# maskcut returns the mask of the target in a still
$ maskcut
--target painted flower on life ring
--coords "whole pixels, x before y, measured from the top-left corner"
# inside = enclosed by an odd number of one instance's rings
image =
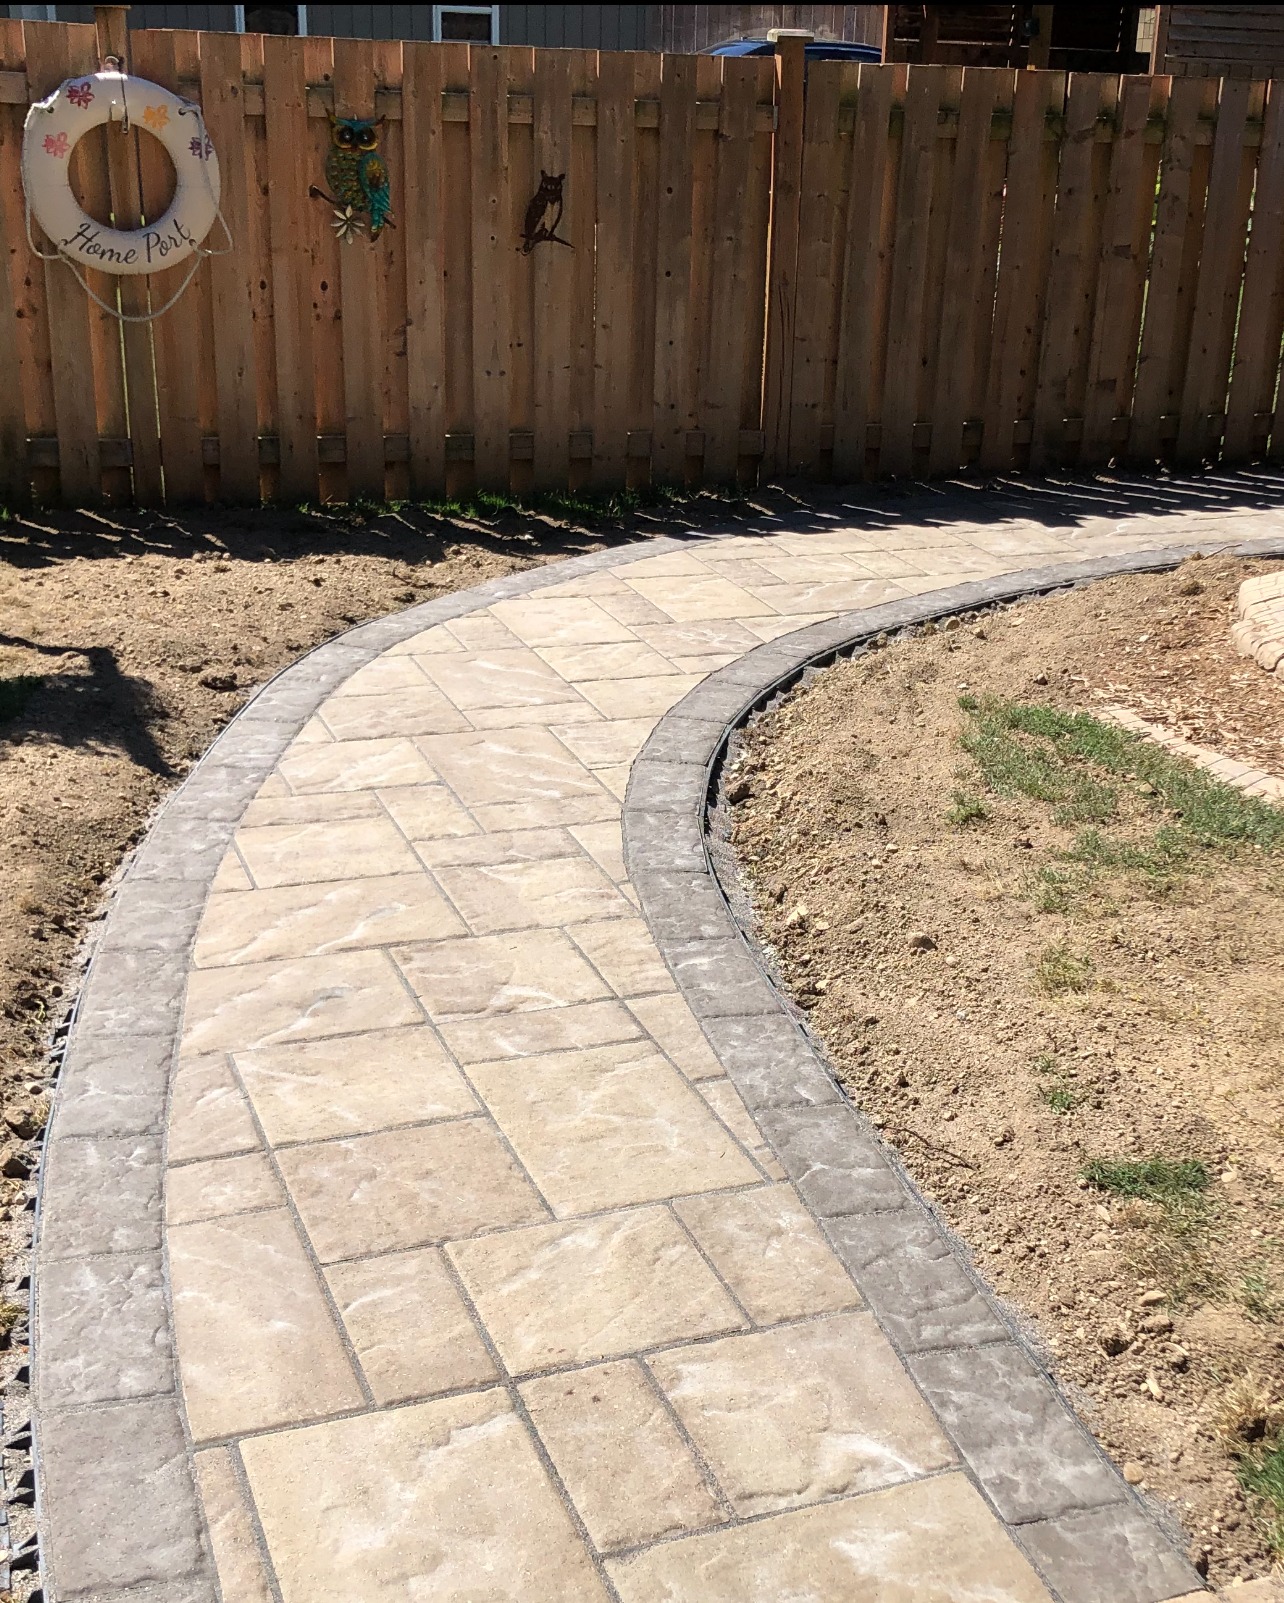
[[[66,131],[61,131],[56,135],[46,135],[43,142],[44,150],[50,155],[61,158],[67,156],[69,145],[69,139]]]
[[[87,81],[71,85],[68,90],[68,97],[79,109],[87,109],[95,97],[91,84]]]
[[[164,105],[146,106],[143,115],[143,121],[150,129],[159,130],[167,126],[169,122],[169,107]]]
[[[189,141],[189,148],[193,156],[201,160],[208,160],[213,151],[213,146],[211,140],[207,134],[203,139],[196,135]]]

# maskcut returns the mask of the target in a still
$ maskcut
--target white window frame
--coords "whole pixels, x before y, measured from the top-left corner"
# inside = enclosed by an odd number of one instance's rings
[[[295,7],[297,15],[297,36],[303,37],[308,35],[308,6],[304,4],[299,4]],[[245,4],[235,4],[233,8],[234,14],[234,31],[240,34],[246,33],[245,20]]]
[[[433,9],[432,36],[433,42],[441,42],[442,38],[441,24],[443,12],[460,12],[476,14],[490,14],[490,45],[496,45],[499,41],[499,5],[434,4]]]

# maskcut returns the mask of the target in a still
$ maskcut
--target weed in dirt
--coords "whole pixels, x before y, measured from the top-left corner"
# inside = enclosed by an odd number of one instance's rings
[[[31,696],[41,684],[41,677],[37,675],[15,675],[0,678],[0,725],[10,722],[19,716]]]
[[[27,1310],[23,1305],[6,1299],[0,1301],[0,1340],[7,1340],[14,1327],[21,1318],[25,1316]]]
[[[990,815],[981,799],[974,794],[963,790],[954,790],[951,796],[951,806],[945,816],[949,823],[960,827],[984,820]]]
[[[1240,1459],[1238,1473],[1241,1484],[1266,1506],[1265,1536],[1276,1558],[1284,1556],[1284,1439],[1277,1439],[1270,1447],[1246,1452]]]
[[[1049,995],[1058,995],[1070,992],[1084,992],[1093,984],[1093,966],[1090,957],[1076,952],[1066,943],[1053,943],[1044,947],[1035,966],[1035,980],[1040,989]]]
[[[1270,1275],[1262,1270],[1248,1270],[1242,1275],[1236,1297],[1248,1317],[1258,1323],[1274,1323],[1284,1312],[1284,1298]]]
[[[1064,1075],[1055,1057],[1045,1053],[1037,1057],[1033,1066],[1035,1074],[1040,1077],[1038,1092],[1040,1098],[1055,1114],[1064,1115],[1072,1112],[1083,1102],[1082,1094]]]
[[[1091,1160],[1082,1170],[1083,1177],[1094,1187],[1125,1197],[1154,1202],[1166,1207],[1189,1206],[1198,1201],[1211,1182],[1205,1165],[1198,1159],[1176,1160],[1155,1157],[1142,1160]]]

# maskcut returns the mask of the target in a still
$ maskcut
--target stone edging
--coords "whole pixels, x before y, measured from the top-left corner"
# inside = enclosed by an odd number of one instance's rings
[[[877,637],[944,617],[1110,576],[1173,567],[1207,542],[1019,572],[852,612],[777,639],[705,679],[659,722],[632,768],[622,816],[626,865],[655,940],[715,1053],[949,1436],[976,1487],[1057,1595],[1069,1603],[1154,1603],[1202,1588],[1201,1579],[1074,1415],[1022,1334],[995,1302],[889,1149],[847,1099],[811,1038],[781,997],[727,901],[736,866],[707,836],[718,775],[734,732],[810,671],[864,650]],[[1255,541],[1221,548],[1227,555],[1281,556],[1284,541]]]
[[[40,1165],[32,1280],[32,1410],[38,1518],[45,1603],[216,1603],[219,1588],[192,1471],[174,1351],[162,1212],[169,1091],[180,1032],[190,952],[209,888],[245,807],[319,704],[357,669],[413,634],[494,603],[725,535],[693,532],[603,550],[499,579],[354,628],[283,669],[241,710],[167,802],[114,894],[76,1006]],[[790,1021],[736,931],[709,872],[699,821],[712,761],[730,728],[803,665],[835,657],[861,635],[1079,579],[1175,563],[1196,547],[1031,573],[868,610],[785,637],[711,677],[658,725],[632,778],[625,817],[651,926],[720,1056],[792,1172],[839,1130],[856,1145],[803,1172],[802,1190],[814,1208],[837,1221],[857,1215],[841,1202],[865,1171],[885,1174],[899,1202],[905,1187],[872,1137],[854,1120],[824,1067]],[[962,1272],[924,1217],[894,1251],[914,1254],[913,1284]],[[895,1277],[897,1265],[873,1263],[858,1272],[875,1308],[887,1301],[870,1289],[878,1275]],[[675,854],[677,798],[693,832],[688,852]],[[970,1394],[946,1376],[941,1409],[960,1408]],[[1059,1406],[1033,1371],[1027,1387],[1041,1409]],[[1284,555],[1279,541],[1229,547],[1250,555]],[[1077,1540],[1072,1519],[1050,1528],[1049,1542]],[[998,1392],[998,1376],[981,1382],[980,1404]],[[741,1021],[755,1017],[755,1045],[749,1049]],[[894,1221],[915,1222],[908,1194]],[[973,1287],[977,1319],[995,1318]]]

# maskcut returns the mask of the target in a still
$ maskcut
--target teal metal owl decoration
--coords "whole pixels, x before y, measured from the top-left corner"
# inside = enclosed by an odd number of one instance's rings
[[[368,119],[342,118],[329,114],[331,141],[325,164],[325,175],[330,194],[313,187],[309,193],[325,200],[333,207],[335,215],[334,229],[340,239],[351,244],[368,226],[371,240],[377,240],[385,226],[393,226],[388,168],[378,148],[384,118]]]

